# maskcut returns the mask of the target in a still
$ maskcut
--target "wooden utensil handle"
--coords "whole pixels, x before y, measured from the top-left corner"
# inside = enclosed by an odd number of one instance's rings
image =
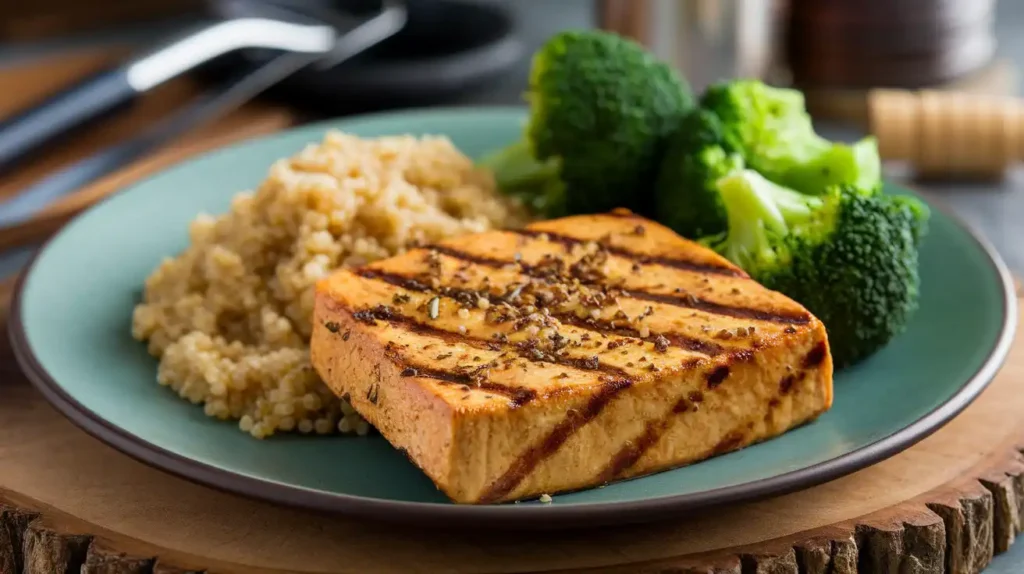
[[[868,94],[869,131],[877,137],[881,156],[887,160],[903,160],[913,165],[919,175],[938,176],[1000,177],[1010,165],[1024,158],[1024,102],[1018,98],[926,90],[916,91],[877,89]]]

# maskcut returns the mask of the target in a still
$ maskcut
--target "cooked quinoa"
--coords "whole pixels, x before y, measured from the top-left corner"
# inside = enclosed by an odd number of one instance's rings
[[[328,132],[320,144],[310,145],[292,157],[277,161],[256,191],[236,194],[227,213],[217,216],[199,214],[189,227],[190,245],[182,254],[163,260],[145,282],[143,302],[134,309],[132,329],[134,338],[148,342],[148,351],[159,359],[158,381],[193,403],[203,404],[207,416],[237,421],[240,429],[260,439],[279,431],[326,434],[337,432],[365,435],[370,427],[347,402],[334,396],[310,365],[309,348],[314,283],[338,266],[354,266],[395,255],[414,245],[493,228],[522,226],[525,222],[522,210],[499,195],[489,173],[481,171],[446,138],[399,136],[364,139],[340,132]]]

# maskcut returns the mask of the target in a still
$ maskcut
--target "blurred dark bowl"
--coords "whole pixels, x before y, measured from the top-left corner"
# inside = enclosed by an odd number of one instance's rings
[[[937,85],[963,77],[986,66],[994,56],[997,47],[993,31],[995,0],[791,0],[789,17],[785,27],[784,55],[794,83],[801,88],[858,88],[883,87],[914,88]]]
[[[498,4],[450,0],[407,0],[408,19],[404,28],[395,35],[360,55],[327,70],[303,70],[268,91],[266,95],[314,112],[334,115],[387,108],[438,104],[464,96],[496,79],[520,61],[526,50],[515,34],[514,22],[506,10]],[[339,13],[371,15],[380,9],[380,0],[274,0],[279,4],[313,11],[330,10]],[[249,67],[265,61],[266,53],[244,52],[224,57],[209,69],[217,74],[218,66]],[[229,2],[211,1],[211,9],[220,17],[238,17],[237,5]]]

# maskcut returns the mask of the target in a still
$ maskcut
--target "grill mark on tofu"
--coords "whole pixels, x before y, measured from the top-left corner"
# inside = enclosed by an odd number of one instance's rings
[[[522,352],[515,344],[503,344],[490,340],[450,331],[426,324],[406,315],[395,313],[388,321],[393,327],[406,329],[421,336],[439,338],[450,344],[465,344],[474,348],[492,350],[508,350],[515,353],[517,357],[533,362],[547,362],[583,371],[595,371],[618,378],[629,378],[632,376],[627,371],[613,365],[609,365],[593,358],[560,356],[552,353],[544,353],[542,358]]]
[[[820,365],[824,361],[827,354],[827,346],[825,341],[820,341],[808,352],[803,361],[803,367],[808,369],[816,367]]]
[[[542,440],[531,446],[514,461],[506,471],[487,488],[481,496],[479,502],[484,503],[495,502],[514,490],[542,461],[556,453],[567,440],[579,429],[597,417],[608,403],[634,383],[630,380],[624,379],[604,382],[601,386],[590,398],[582,411],[569,411],[566,415]]]
[[[791,389],[793,385],[797,380],[797,376],[793,374],[789,374],[782,378],[779,385],[779,392],[782,394],[787,394]]]
[[[552,316],[564,323],[583,329],[592,330],[605,334],[622,336],[654,343],[659,336],[665,338],[671,346],[710,356],[720,355],[724,350],[719,344],[678,333],[669,332],[659,333],[653,332],[646,337],[642,337],[636,328],[630,327],[611,326],[611,322],[600,319],[586,318],[582,319],[572,313],[552,313]]]
[[[614,480],[636,464],[645,453],[659,441],[672,422],[675,416],[699,410],[699,405],[704,399],[703,393],[699,391],[691,391],[679,398],[667,414],[659,419],[647,421],[643,432],[634,439],[626,442],[624,446],[616,453],[598,476],[597,481],[604,483]]]
[[[597,480],[603,484],[617,478],[621,473],[635,465],[647,450],[657,442],[669,425],[667,418],[655,421],[648,421],[645,425],[645,430],[635,439],[626,443],[612,458],[606,467],[599,475]]]
[[[450,246],[437,245],[429,247],[438,253],[464,262],[492,268],[500,268],[515,265],[515,261],[499,259],[483,255],[470,253]],[[522,269],[526,270],[528,266],[522,264]]]
[[[611,322],[603,319],[581,318],[572,313],[551,312],[550,316],[567,325],[607,335],[616,335],[654,343],[659,336],[665,337],[671,346],[710,356],[715,356],[723,353],[725,349],[716,343],[679,333],[667,332],[652,332],[646,337],[641,337],[637,329],[628,326],[612,326]],[[419,279],[398,274],[364,268],[356,270],[356,274],[365,279],[376,280],[410,291],[425,293],[431,293],[435,291]],[[486,292],[443,286],[436,290],[448,298],[457,300],[480,296],[485,298],[492,304],[499,304],[505,301],[503,297]]]
[[[667,267],[688,271],[735,277],[746,277],[745,273],[732,267],[706,262],[640,253],[625,248],[595,241],[604,249],[610,253],[641,264],[655,264]],[[583,246],[592,241],[578,238],[556,232],[526,229],[508,232],[531,238],[536,238],[542,235],[546,236],[548,240],[559,243],[570,249],[577,246]]]
[[[709,389],[715,388],[723,382],[730,374],[730,367],[727,365],[720,365],[711,371],[706,375],[707,385]]]
[[[618,452],[614,456],[599,476],[600,482],[608,482],[620,476],[639,461],[643,454],[658,442],[671,423],[671,417],[666,417],[661,419],[647,422],[644,431],[633,441],[628,443]],[[702,460],[731,452],[738,449],[748,437],[739,428],[744,427],[749,430],[753,425],[752,421],[748,421],[727,433],[702,459]],[[675,414],[687,412],[678,405],[684,404],[688,401],[684,397],[671,412]]]
[[[702,311],[712,314],[768,322],[788,324],[808,324],[812,318],[806,313],[791,313],[723,304],[710,301],[690,295],[659,294],[640,290],[628,289],[628,297],[635,299]],[[529,277],[537,279],[547,279],[551,274],[546,270],[519,262],[471,253],[449,246],[437,246],[432,248],[439,253],[464,262],[499,269],[518,265],[521,272]],[[581,284],[591,286],[601,286],[600,282],[581,280]]]
[[[727,453],[735,450],[740,447],[746,437],[744,435],[740,430],[732,430],[721,439],[713,448],[711,452],[711,456],[715,456]]]
[[[355,311],[335,302],[331,305],[341,311],[347,312],[355,319],[365,323],[369,320],[385,322],[395,328],[403,329],[421,336],[440,339],[449,344],[462,344],[476,348],[494,351],[506,350],[530,362],[547,362],[571,368],[580,371],[594,371],[619,379],[632,379],[632,375],[624,369],[601,362],[595,358],[561,356],[551,353],[544,353],[540,356],[524,353],[514,344],[504,344],[466,334],[446,330],[433,325],[427,324],[389,308],[386,312],[376,311],[379,306],[365,310]],[[459,376],[457,372],[424,367],[403,362],[403,365],[422,373],[433,372],[434,376],[422,375],[435,379],[458,384],[470,384],[462,379],[451,380],[451,376]]]
[[[667,414],[660,419],[648,421],[645,425],[644,431],[631,441],[627,441],[623,447],[613,456],[602,472],[598,476],[597,481],[604,483],[614,480],[638,462],[645,452],[655,445],[672,423],[673,417],[698,410],[705,397],[700,391],[690,391],[687,395],[679,398]],[[781,404],[780,398],[790,393],[794,384],[803,381],[808,373],[802,372],[798,374],[789,373],[781,378],[777,395],[769,400],[764,417],[765,421],[769,421],[773,413]],[[709,452],[707,457],[718,456],[738,449],[748,437],[742,431],[743,425],[741,424],[726,434]],[[712,376],[724,371],[724,379],[729,373],[729,366],[721,366],[708,373],[709,384]],[[754,422],[750,420],[744,424],[749,431],[753,426]],[[810,353],[814,353],[822,344],[818,344]]]
[[[776,323],[791,324],[808,324],[811,320],[809,315],[802,313],[791,313],[736,306],[726,305],[690,296],[684,296],[668,294],[661,294],[630,290],[629,293],[631,297],[642,300],[698,310],[711,314]]]
[[[387,354],[390,360],[404,369],[400,376],[427,378],[441,383],[462,386],[502,395],[510,399],[511,408],[517,408],[526,404],[537,398],[538,394],[536,390],[526,387],[504,385],[485,380],[481,381],[473,378],[472,374],[417,365],[393,351]]]

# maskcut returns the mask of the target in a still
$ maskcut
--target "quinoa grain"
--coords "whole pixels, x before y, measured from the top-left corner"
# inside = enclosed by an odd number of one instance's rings
[[[446,138],[401,136],[364,139],[334,131],[291,156],[274,162],[263,182],[254,190],[236,194],[227,212],[217,216],[199,214],[189,226],[189,246],[182,252],[161,262],[145,281],[143,300],[133,311],[132,332],[159,361],[157,381],[190,402],[202,405],[206,416],[236,421],[240,430],[260,439],[279,431],[326,434],[336,432],[366,435],[370,427],[345,401],[334,396],[310,365],[308,343],[312,331],[313,285],[338,267],[357,266],[404,252],[407,248],[465,234],[525,224],[522,210],[498,194],[491,174],[480,170]],[[476,304],[485,310],[489,305],[483,298]]]

